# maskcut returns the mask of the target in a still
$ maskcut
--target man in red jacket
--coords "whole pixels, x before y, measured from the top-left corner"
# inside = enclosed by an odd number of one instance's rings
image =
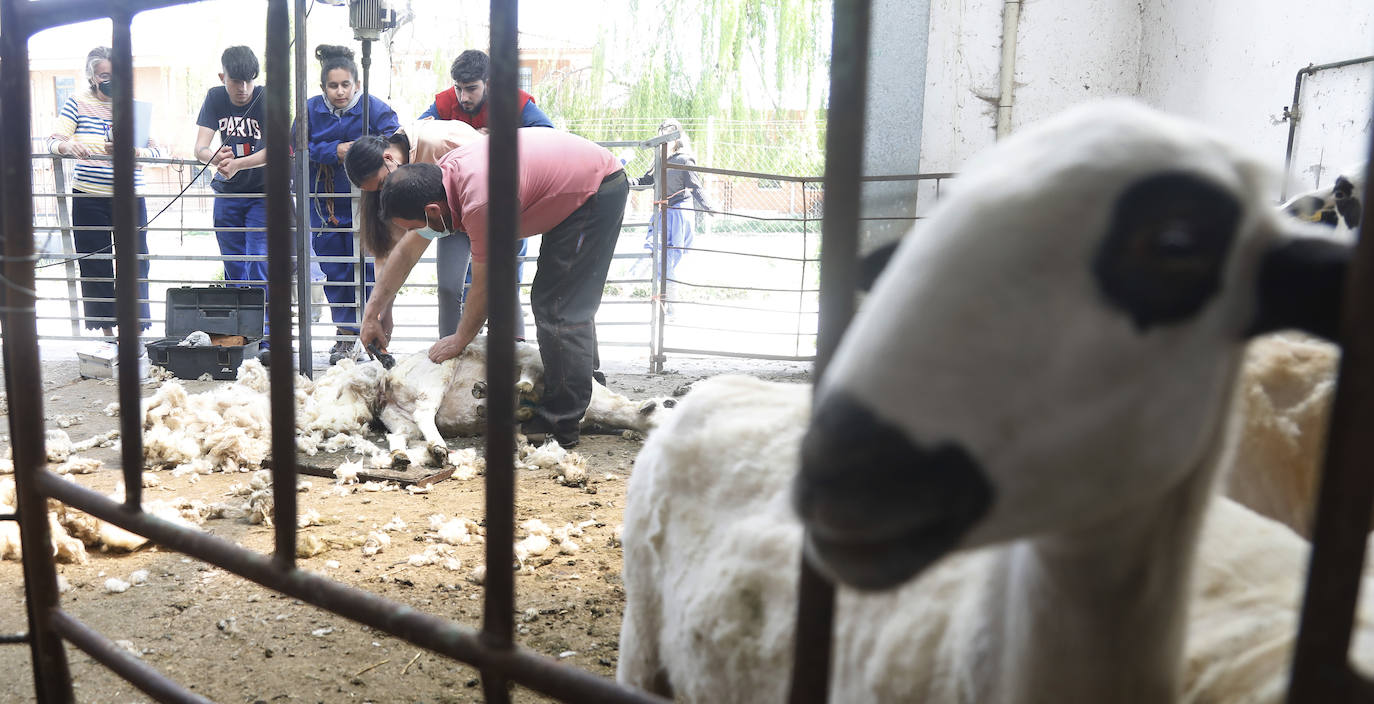
[[[418,119],[437,119],[462,121],[477,129],[485,132],[488,126],[488,115],[486,95],[489,75],[489,57],[479,50],[465,50],[452,64],[450,73],[455,85],[435,96],[435,101]],[[552,121],[537,106],[529,93],[519,90],[520,127],[553,127]]]

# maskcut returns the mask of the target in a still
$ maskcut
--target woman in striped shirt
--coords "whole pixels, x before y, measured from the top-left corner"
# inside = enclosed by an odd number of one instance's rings
[[[90,90],[70,96],[60,112],[55,132],[48,139],[50,153],[78,158],[72,182],[71,213],[77,252],[83,255],[109,255],[112,251],[114,165],[108,160],[91,160],[91,155],[105,155],[111,153],[112,92],[128,87],[114,86],[111,61],[112,51],[109,47],[96,47],[87,54],[85,74]],[[85,329],[101,329],[107,336],[113,334],[115,312],[113,259],[88,257],[79,258]],[[140,258],[138,270],[141,329],[149,328],[148,260]],[[144,199],[140,196],[137,200],[137,247],[140,254],[148,254],[145,228],[147,217]],[[148,147],[136,149],[137,156],[160,157],[164,153],[150,141]],[[141,172],[135,169],[135,187],[140,190],[144,186]]]

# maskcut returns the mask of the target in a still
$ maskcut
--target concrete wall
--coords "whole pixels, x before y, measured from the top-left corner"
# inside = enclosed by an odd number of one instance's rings
[[[1217,0],[1203,4],[1190,0],[1061,0],[1051,3],[1023,3],[1016,56],[1013,129],[1089,99],[1122,95],[1138,97],[1147,104],[1224,129],[1279,168],[1283,162],[1289,123],[1283,120],[1283,108],[1292,101],[1295,72],[1302,67],[1374,54],[1374,4],[1364,0],[1311,0],[1302,4],[1269,0]],[[994,142],[1003,5],[1000,0],[933,0],[930,12],[930,35],[921,172],[957,171],[970,155]],[[1319,74],[1304,91],[1305,119],[1299,126],[1293,188],[1310,188],[1330,168],[1362,159],[1370,141],[1373,63]]]
[[[865,124],[864,173],[868,175],[916,174],[920,163],[927,57],[926,27],[931,0],[875,0],[873,4]],[[862,217],[909,218],[916,213],[915,182],[868,183],[863,190]],[[868,220],[861,222],[861,242],[883,242],[898,237],[910,227],[910,220]]]

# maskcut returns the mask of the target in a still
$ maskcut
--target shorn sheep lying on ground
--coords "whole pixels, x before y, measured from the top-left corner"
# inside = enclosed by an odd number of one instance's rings
[[[1285,222],[1263,202],[1264,169],[1197,127],[1132,104],[1111,102],[1082,107],[1011,137],[968,166],[955,193],[900,246],[820,381],[814,410],[806,388],[733,377],[704,381],[644,446],[630,482],[623,533],[626,600],[618,678],[690,702],[781,702],[791,668],[797,571],[801,548],[839,587],[832,674],[833,702],[1042,702],[1060,704],[1280,701],[1307,547],[1287,529],[1214,494],[1212,487],[1244,341],[1258,332],[1293,327],[1333,335],[1347,248],[1328,239],[1300,239],[1309,224]],[[1374,620],[1361,611],[1355,659],[1374,663]]]
[[[480,338],[461,356],[438,365],[429,361],[425,351],[404,357],[388,372],[376,361],[357,364],[345,359],[314,380],[298,375],[295,389],[297,439],[302,452],[349,450],[372,459],[374,464],[389,465],[393,456],[365,437],[367,426],[375,417],[402,441],[423,439],[430,447],[433,463],[442,463],[447,452],[443,438],[479,434],[486,427],[485,338]],[[237,380],[191,395],[179,382],[165,382],[143,403],[145,457],[150,465],[197,473],[258,469],[271,451],[267,371],[254,359],[241,365]],[[634,401],[594,381],[592,402],[582,423],[605,428],[649,432],[678,400],[670,397]],[[518,344],[520,378],[514,391],[526,406],[537,403],[542,389],[542,366],[535,346]]]
[[[469,436],[481,434],[486,426],[486,337],[478,337],[459,357],[435,365],[423,351],[399,359],[396,366],[385,374],[381,388],[379,417],[390,433],[402,433],[412,439],[423,439],[431,445],[442,445],[444,437]],[[581,425],[647,433],[660,422],[665,410],[677,405],[676,399],[668,397],[634,401],[593,380],[593,395]],[[518,420],[528,420],[543,391],[543,365],[537,347],[526,343],[516,343],[517,384],[514,391],[520,404],[517,415]]]

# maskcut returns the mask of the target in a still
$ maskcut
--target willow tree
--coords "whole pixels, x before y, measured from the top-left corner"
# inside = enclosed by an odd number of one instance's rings
[[[662,117],[677,117],[691,131],[699,146],[713,153],[712,166],[799,174],[819,174],[823,124],[817,117],[824,106],[829,28],[829,3],[823,0],[631,0],[627,3],[606,2],[589,69],[562,74],[533,87],[539,104],[580,134],[599,140],[637,139],[649,136]],[[724,144],[771,149],[766,160],[748,149],[710,149],[708,127]]]

